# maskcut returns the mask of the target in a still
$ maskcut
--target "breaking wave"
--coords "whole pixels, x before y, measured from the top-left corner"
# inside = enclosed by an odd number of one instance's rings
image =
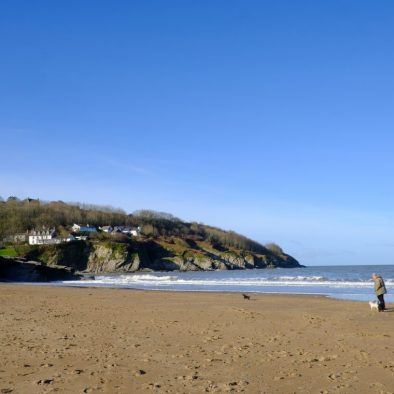
[[[140,285],[144,287],[155,286],[160,287],[175,286],[179,285],[186,286],[213,287],[211,286],[228,287],[241,287],[245,288],[252,287],[261,287],[274,286],[278,287],[287,286],[304,286],[322,287],[326,286],[333,287],[366,287],[370,288],[373,283],[369,280],[334,280],[321,276],[297,276],[257,277],[238,277],[220,278],[214,277],[194,278],[188,272],[189,278],[182,277],[182,274],[172,275],[133,274],[96,276],[94,280],[88,280],[73,282],[82,285],[111,285],[115,287],[135,287],[132,285]],[[386,286],[394,285],[394,279],[386,279]],[[72,282],[63,282],[70,284]]]
[[[252,270],[193,272],[148,272],[98,275],[94,277],[79,281],[58,282],[58,285],[73,286],[125,288],[152,290],[230,292],[271,293],[294,294],[318,294],[338,298],[362,300],[370,300],[375,297],[371,276],[371,272],[379,272],[385,280],[388,293],[387,298],[388,302],[394,302],[394,272],[394,266],[336,266],[332,267],[312,267],[296,269]]]

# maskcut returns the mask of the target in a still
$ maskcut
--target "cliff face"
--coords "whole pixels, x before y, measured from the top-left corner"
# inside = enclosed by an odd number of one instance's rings
[[[74,273],[74,270],[68,267],[50,266],[46,266],[42,264],[34,262],[22,261],[15,258],[4,258],[0,256],[0,282],[41,282],[61,280],[76,280],[80,279],[80,276]]]
[[[133,272],[143,270],[171,271],[175,270],[187,271],[244,269],[281,267],[288,268],[300,267],[299,263],[292,257],[282,252],[276,253],[267,249],[266,253],[259,254],[241,250],[219,248],[209,243],[170,237],[169,239],[143,240],[124,243],[106,241],[96,242],[77,241],[63,244],[33,247],[25,251],[25,256],[30,259],[42,262],[48,265],[58,265],[67,266],[80,271],[94,273],[117,272]]]

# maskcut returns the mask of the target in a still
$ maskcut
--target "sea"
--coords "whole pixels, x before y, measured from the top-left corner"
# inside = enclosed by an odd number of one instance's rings
[[[348,266],[318,266],[287,269],[283,268],[221,271],[173,272],[144,272],[134,273],[97,275],[93,278],[87,278],[81,281],[67,281],[52,283],[63,286],[124,288],[162,291],[228,292],[253,293],[286,294],[320,295],[338,299],[365,301],[376,300],[371,274],[375,272],[383,277],[388,293],[385,297],[387,302],[394,302],[394,265],[350,265]]]

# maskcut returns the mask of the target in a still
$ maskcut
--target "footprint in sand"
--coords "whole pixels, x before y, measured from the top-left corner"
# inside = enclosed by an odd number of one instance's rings
[[[48,385],[53,383],[54,381],[54,379],[52,378],[47,378],[45,379],[41,379],[35,383],[37,383],[37,385]]]
[[[134,376],[142,376],[146,374],[146,371],[141,369],[140,369],[136,371],[135,370]]]

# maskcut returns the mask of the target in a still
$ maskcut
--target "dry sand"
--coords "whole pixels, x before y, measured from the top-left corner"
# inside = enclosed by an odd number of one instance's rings
[[[0,393],[195,393],[245,392],[254,393],[394,393],[394,313],[394,309],[384,313],[371,312],[367,303],[330,300],[321,297],[253,295],[250,301],[244,300],[240,294],[154,292],[111,289],[65,288],[44,286],[0,285]]]

